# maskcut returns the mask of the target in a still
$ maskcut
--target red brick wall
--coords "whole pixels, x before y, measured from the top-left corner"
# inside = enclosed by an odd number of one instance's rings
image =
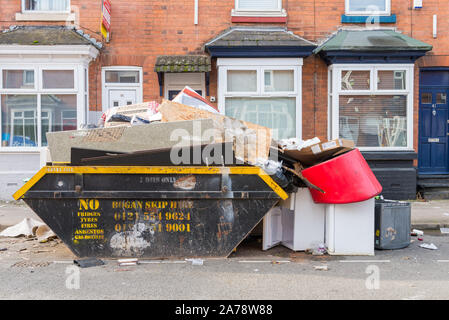
[[[189,54],[204,53],[203,45],[222,31],[231,26],[231,11],[234,6],[234,0],[199,0],[199,25],[193,25],[193,0],[166,0],[162,1],[140,0],[128,1],[112,0],[112,34],[110,43],[105,45],[100,56],[90,65],[90,110],[101,110],[101,68],[105,66],[117,66],[122,65],[143,67],[143,100],[160,100],[157,76],[153,70],[156,56],[166,54]],[[424,1],[424,8],[419,10],[411,10],[412,0],[392,0],[392,13],[397,15],[397,23],[393,25],[381,25],[394,27],[405,34],[433,45],[434,49],[429,55],[418,61],[415,77],[415,107],[414,111],[415,133],[415,148],[417,144],[418,102],[418,74],[419,66],[449,66],[449,0],[432,0]],[[341,16],[344,12],[344,0],[283,0],[283,6],[288,12],[287,22],[279,25],[284,26],[298,35],[312,41],[322,41],[342,26],[347,27],[351,25],[341,23]],[[308,138],[315,136],[327,138],[327,66],[319,57],[309,57],[304,60],[303,73],[303,137]],[[70,4],[78,8],[80,28],[100,40],[99,28],[101,0],[72,0]],[[12,25],[42,25],[42,22],[23,22],[15,21],[15,14],[20,11],[20,0],[0,0],[0,28],[4,29]],[[211,76],[210,95],[217,96],[216,80],[217,74],[214,61]],[[438,14],[438,37],[434,40],[432,34],[433,14]],[[47,24],[62,24],[57,22]]]

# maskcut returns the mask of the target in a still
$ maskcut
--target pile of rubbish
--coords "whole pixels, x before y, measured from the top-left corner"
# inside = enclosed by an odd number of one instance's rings
[[[171,101],[151,102],[114,108],[105,113],[96,128],[47,133],[49,155],[48,166],[43,168],[22,188],[13,195],[16,200],[22,198],[45,222],[56,224],[59,229],[55,231],[74,253],[81,257],[100,255],[124,257],[208,257],[228,256],[280,200],[287,199],[300,188],[308,187],[314,202],[335,204],[363,202],[379,194],[382,189],[363,157],[352,141],[341,139],[322,141],[318,138],[303,140],[296,138],[275,140],[270,128],[226,116],[187,86]],[[325,245],[320,245],[312,254],[321,255],[325,253]],[[61,210],[72,213],[57,217],[53,213]]]
[[[69,163],[73,165],[128,165],[153,166],[164,165],[201,166],[252,165],[260,167],[276,181],[287,193],[294,192],[296,188],[305,186],[323,192],[321,188],[311,183],[302,174],[303,170],[354,149],[354,142],[342,139],[321,142],[319,138],[304,140],[294,138],[275,141],[272,137],[271,129],[256,124],[227,117],[219,113],[216,108],[190,88],[186,87],[171,101],[164,100],[160,105],[155,101],[112,108],[103,114],[96,128],[73,131],[47,133],[51,161],[55,163]]]

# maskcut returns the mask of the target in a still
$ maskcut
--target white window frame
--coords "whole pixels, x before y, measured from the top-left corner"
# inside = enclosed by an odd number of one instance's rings
[[[176,90],[181,91],[185,86],[189,86],[192,89],[196,91],[201,90],[203,99],[207,97],[206,96],[205,73],[200,73],[194,72],[196,73],[164,73],[164,98],[167,99],[169,98],[169,91]],[[187,78],[184,82],[180,82],[176,81],[176,77],[180,77]]]
[[[22,109],[16,110],[10,110],[10,115],[11,119],[10,123],[11,129],[11,134],[10,141],[14,134],[14,121],[17,119],[21,119],[22,121],[22,125],[25,126],[24,120],[26,119],[24,115],[26,111],[27,112],[33,112],[33,120],[34,122],[36,139],[38,140],[38,136],[37,138],[38,132],[39,130],[38,129],[36,113],[36,109],[26,108]],[[21,112],[23,113],[23,117],[19,118],[16,118],[14,114],[16,112]]]
[[[346,15],[362,16],[373,15],[383,16],[387,16],[391,15],[391,0],[384,0],[386,3],[386,10],[384,11],[351,11],[350,8],[350,1],[352,0],[345,0],[345,11]]]
[[[3,65],[5,66],[0,66],[0,90],[1,92],[6,91],[10,91],[14,92],[15,91],[19,92],[19,93],[24,91],[25,90],[29,91],[33,91],[37,89],[37,78],[36,80],[37,72],[37,68],[34,66],[28,67],[30,68],[25,68],[21,65],[17,65],[17,68],[14,67],[14,65]],[[3,89],[3,71],[7,71],[9,70],[13,71],[15,70],[19,70],[23,71],[25,77],[26,70],[27,71],[33,71],[34,73],[34,81],[33,88],[13,88]]]
[[[282,8],[282,0],[277,0],[277,8],[276,8],[272,10],[263,10],[259,8],[250,9],[246,8],[244,9],[240,9],[240,1],[242,0],[235,0],[235,6],[231,13],[232,16],[246,16],[265,17],[263,16],[272,17],[284,17],[287,15],[285,9]]]
[[[143,103],[143,68],[134,66],[110,66],[108,67],[103,67],[101,76],[102,80],[102,111],[104,112],[109,109],[108,101],[109,103],[109,89],[123,90],[132,89],[136,89],[136,103]],[[106,71],[139,71],[139,83],[114,83],[106,82]]]
[[[407,113],[406,117],[407,123],[407,147],[357,147],[362,151],[413,151],[413,130],[414,122],[413,116],[414,94],[414,64],[334,64],[329,67],[329,76],[332,75],[332,79],[329,79],[329,89],[328,87],[329,103],[328,110],[330,111],[328,116],[330,127],[328,134],[329,139],[339,139],[339,95],[360,95],[358,96],[374,95],[378,96],[383,95],[402,95],[407,97]],[[371,88],[369,91],[365,90],[341,90],[341,75],[344,70],[371,70],[371,75],[370,80]],[[378,71],[406,71],[406,90],[379,90],[377,87],[377,77]],[[331,92],[331,85],[333,92]]]
[[[68,3],[67,9],[65,10],[26,10],[26,5],[25,7],[26,0],[22,0],[22,13],[28,13],[26,14],[33,13],[38,13],[36,14],[43,13],[70,13],[70,11],[71,5],[70,0],[66,0]]]
[[[246,98],[256,97],[260,98],[285,97],[290,98],[296,98],[296,137],[302,139],[302,72],[303,58],[217,58],[218,78],[218,109],[221,114],[225,114],[225,99],[237,97]],[[264,70],[294,70],[294,90],[290,92],[264,92]],[[257,88],[256,92],[228,92],[227,87],[227,72],[230,70],[257,70]]]
[[[20,64],[16,63],[2,63],[0,66],[0,95],[32,95],[37,97],[36,120],[38,124],[37,129],[38,133],[37,138],[38,147],[24,147],[4,146],[0,145],[0,152],[34,152],[42,150],[41,119],[41,99],[42,95],[54,94],[57,95],[76,95],[77,128],[84,123],[86,118],[85,109],[85,97],[87,94],[84,90],[84,85],[79,85],[84,82],[84,70],[86,66],[84,64],[62,63],[57,62],[51,63],[25,62]],[[42,70],[73,70],[74,74],[74,88],[68,89],[43,89]],[[3,70],[34,70],[34,88],[14,89],[3,89]],[[2,133],[2,121],[0,112],[0,137]],[[0,109],[1,107],[1,98],[0,100]]]

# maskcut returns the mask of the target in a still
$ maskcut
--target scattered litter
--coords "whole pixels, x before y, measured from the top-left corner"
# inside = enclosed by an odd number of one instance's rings
[[[292,261],[286,260],[279,260],[277,261],[272,261],[272,264],[278,264],[289,263]]]
[[[327,265],[325,266],[315,266],[314,269],[320,271],[327,271],[329,270]]]
[[[140,259],[139,264],[158,264],[162,263],[162,260],[141,260]]]
[[[30,237],[34,237],[36,231],[38,227],[43,225],[45,224],[41,222],[30,218],[26,218],[19,223],[13,226],[7,228],[0,233],[0,236],[9,237],[17,237],[21,236]]]
[[[186,261],[163,261],[160,263],[167,264],[179,264],[186,263]]]
[[[420,230],[416,229],[413,229],[411,233],[411,236],[423,236],[424,234],[424,232]]]
[[[258,269],[254,269],[254,272],[258,272],[260,270]]]
[[[120,266],[124,266],[137,265],[139,263],[138,259],[119,259],[118,262]]]
[[[432,243],[430,244],[424,243],[419,246],[426,249],[434,250],[437,250],[438,248]]]
[[[318,247],[312,250],[312,255],[319,256],[326,254],[327,252],[326,248],[324,244],[319,244]]]
[[[7,251],[7,248],[0,248],[0,252],[5,251]]]
[[[81,268],[86,268],[90,267],[103,265],[105,264],[102,260],[95,258],[87,258],[83,259],[80,259],[72,261],[78,266]]]
[[[445,213],[442,215],[446,216],[449,216],[449,213]]]
[[[53,261],[54,264],[72,264],[73,262],[73,260],[63,260],[65,261],[59,260],[61,261]]]
[[[201,259],[186,259],[184,260],[192,262],[192,265],[203,265],[203,262],[205,262]]]
[[[41,225],[36,229],[35,234],[37,238],[37,240],[41,243],[45,243],[53,239],[57,238],[56,234],[46,225]]]
[[[21,248],[23,249],[19,249],[18,252],[23,252],[27,251],[27,248]]]
[[[13,264],[11,267],[26,267],[31,268],[42,267],[46,267],[50,265],[50,262],[35,262],[25,261],[21,261]]]
[[[37,250],[36,253],[42,253],[51,252],[55,252],[51,250]]]
[[[449,234],[449,228],[440,228],[441,233],[444,234]]]

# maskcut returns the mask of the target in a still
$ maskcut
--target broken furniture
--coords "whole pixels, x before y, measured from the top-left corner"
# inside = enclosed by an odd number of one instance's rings
[[[360,202],[344,204],[330,204],[326,205],[326,222],[325,235],[327,252],[331,255],[374,255],[374,198]]]
[[[280,201],[280,204],[268,212],[264,219],[263,250],[267,250],[276,245],[281,244],[295,251],[304,251],[315,248],[324,243],[324,238],[325,204],[315,204],[307,188],[299,188],[297,192],[289,195],[288,199]]]

